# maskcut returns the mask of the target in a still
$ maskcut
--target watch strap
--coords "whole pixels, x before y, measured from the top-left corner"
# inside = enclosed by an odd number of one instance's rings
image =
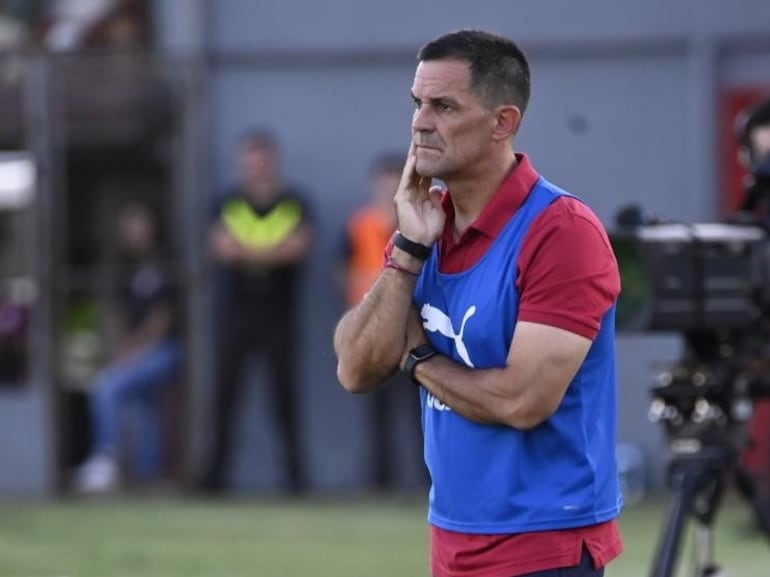
[[[411,381],[417,386],[421,386],[421,383],[416,379],[415,372],[417,365],[437,355],[438,353],[432,345],[426,343],[413,348],[410,352],[404,365],[403,372],[408,375]]]
[[[407,238],[399,231],[397,231],[394,237],[393,244],[401,250],[419,260],[424,261],[430,257],[432,251],[431,247],[415,242]]]

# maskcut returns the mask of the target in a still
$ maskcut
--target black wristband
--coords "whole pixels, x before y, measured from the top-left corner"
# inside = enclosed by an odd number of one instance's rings
[[[408,254],[419,260],[424,261],[430,257],[432,251],[431,247],[409,240],[399,231],[397,231],[393,240],[394,245]]]
[[[416,378],[414,373],[417,365],[437,355],[437,352],[432,345],[426,343],[412,349],[404,365],[403,372],[408,375],[411,381],[417,386],[421,386],[421,384]]]

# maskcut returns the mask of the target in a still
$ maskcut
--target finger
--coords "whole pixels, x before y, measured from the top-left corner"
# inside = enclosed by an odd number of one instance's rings
[[[419,193],[420,198],[428,199],[434,196],[434,191],[438,191],[439,195],[443,193],[442,187],[438,185],[433,185],[433,180],[431,177],[419,176],[415,188],[415,192]]]
[[[428,194],[431,202],[435,206],[440,206],[445,190],[441,186],[435,185],[431,186]]]
[[[418,175],[417,189],[421,197],[426,198],[430,197],[430,187],[431,189],[432,178]]]
[[[399,189],[405,191],[413,187],[419,183],[419,176],[416,171],[416,156],[413,154],[409,154],[405,163],[401,178]]]

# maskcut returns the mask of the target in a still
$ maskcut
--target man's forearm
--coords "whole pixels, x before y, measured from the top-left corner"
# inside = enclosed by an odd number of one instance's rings
[[[254,248],[242,245],[241,261],[247,266],[279,266],[297,262],[304,258],[310,249],[312,241],[312,231],[308,225],[304,225],[278,245],[264,248]]]
[[[517,400],[516,386],[509,374],[508,367],[484,369],[472,369],[444,356],[436,356],[428,362],[418,365],[415,374],[420,383],[437,399],[457,413],[475,422],[486,424],[511,424],[510,415],[515,412],[513,408]]]
[[[519,322],[517,326],[506,365],[483,369],[470,368],[444,356],[436,356],[416,367],[415,376],[430,393],[453,410],[471,420],[482,423],[497,423],[524,430],[533,428],[549,418],[558,409],[569,386],[580,368],[591,345],[591,340],[564,330],[535,323]]]
[[[387,268],[382,272],[373,286],[361,302],[345,314],[338,324],[335,332],[334,343],[338,361],[338,379],[349,392],[365,392],[373,389],[397,368],[403,352],[406,335],[406,321],[412,302],[412,295],[417,277],[407,273]]]

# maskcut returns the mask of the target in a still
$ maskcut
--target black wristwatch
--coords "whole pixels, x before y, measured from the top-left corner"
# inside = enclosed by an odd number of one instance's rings
[[[394,237],[393,243],[394,245],[408,254],[421,261],[427,260],[430,256],[432,251],[431,247],[413,241],[407,238],[399,231],[397,231]]]
[[[411,350],[407,359],[404,365],[403,372],[408,375],[411,381],[417,386],[421,386],[421,384],[416,378],[414,373],[417,365],[437,355],[437,351],[431,345],[427,343],[416,347]]]

